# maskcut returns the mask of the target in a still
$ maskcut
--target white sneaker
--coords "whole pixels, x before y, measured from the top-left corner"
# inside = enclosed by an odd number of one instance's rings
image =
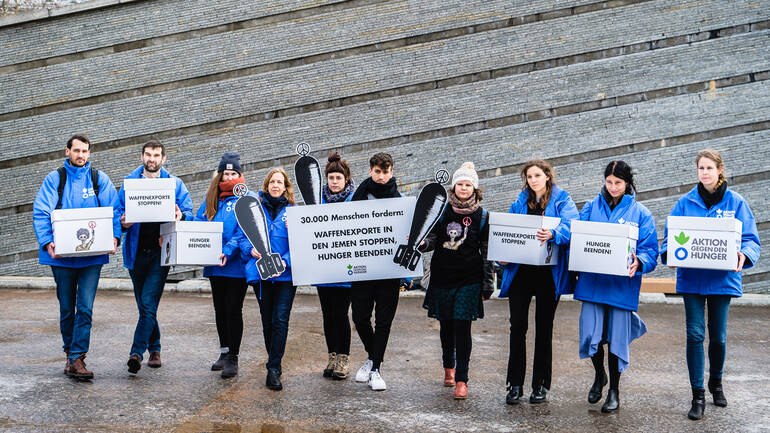
[[[381,375],[379,371],[371,371],[369,378],[369,385],[371,389],[375,391],[379,391],[386,390],[387,388],[386,384]]]
[[[355,381],[358,382],[364,383],[368,382],[373,363],[370,359],[367,359],[363,365],[359,369],[356,374]]]

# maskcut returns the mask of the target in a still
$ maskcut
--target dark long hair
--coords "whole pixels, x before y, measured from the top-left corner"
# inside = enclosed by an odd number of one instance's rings
[[[630,194],[637,191],[633,178],[632,168],[625,162],[621,160],[616,160],[609,163],[605,169],[604,174],[605,180],[608,176],[612,175],[626,182],[626,189],[625,194]]]
[[[556,173],[552,166],[544,160],[540,159],[533,159],[526,162],[525,163],[520,172],[523,183],[523,190],[527,190],[529,194],[527,202],[529,208],[534,209],[538,206],[536,194],[528,184],[526,173],[532,167],[537,167],[541,169],[548,178],[546,185],[546,191],[541,202],[542,209],[545,210],[550,200],[555,182]]]

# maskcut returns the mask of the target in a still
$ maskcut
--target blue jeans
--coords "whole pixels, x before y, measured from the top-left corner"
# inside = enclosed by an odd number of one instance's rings
[[[287,340],[289,319],[292,306],[296,291],[296,287],[292,285],[291,281],[263,281],[259,284],[252,285],[258,300],[263,330],[265,345],[268,355],[268,361],[265,367],[269,370],[281,371],[281,361],[284,354]]]
[[[78,268],[51,266],[53,276],[56,283],[57,296],[60,306],[60,327],[63,343],[63,350],[68,353],[70,361],[77,359],[80,355],[88,352],[89,348],[93,306],[102,264]]]
[[[129,272],[134,288],[134,292],[139,314],[130,355],[137,355],[142,359],[145,351],[154,352],[160,352],[161,348],[160,340],[161,336],[157,319],[157,311],[170,267],[160,267],[160,249],[155,250],[138,250],[133,268]]]
[[[711,295],[705,296],[693,294],[683,294],[686,317],[687,343],[687,361],[691,386],[694,389],[704,389],[703,380],[705,364],[703,345],[705,334],[704,312],[706,303],[708,306],[708,321],[709,341],[708,350],[710,379],[722,379],[723,367],[726,354],[726,335],[728,314],[731,297],[726,295]]]

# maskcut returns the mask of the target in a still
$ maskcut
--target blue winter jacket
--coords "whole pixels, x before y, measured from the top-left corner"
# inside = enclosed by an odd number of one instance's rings
[[[337,287],[350,288],[351,284],[348,282],[339,282],[337,283],[317,284],[316,287]],[[352,190],[350,193],[344,201],[345,202],[350,202],[352,199],[354,193]],[[323,196],[323,193],[322,196],[321,204],[326,204],[327,202]]]
[[[193,220],[192,203],[190,195],[182,180],[169,174],[164,168],[160,168],[160,178],[174,178],[176,182],[175,196],[176,204],[179,208],[182,214],[182,220]],[[137,251],[141,223],[135,223],[126,230],[123,251],[123,258],[124,266],[128,269],[133,269]],[[118,193],[118,198],[115,208],[115,214],[118,219],[125,213],[125,192],[123,183]],[[143,173],[143,166],[140,166],[129,174],[125,179],[135,179],[144,178]]]
[[[278,253],[286,264],[286,270],[278,276],[269,278],[267,281],[292,281],[291,268],[291,264],[288,237],[288,232],[286,224],[286,212],[287,206],[279,211],[275,219],[271,219],[270,214],[262,202],[262,197],[263,191],[258,191],[258,197],[262,205],[266,220],[268,229],[271,252]],[[245,263],[245,273],[248,284],[261,284],[261,279],[256,265],[257,259],[250,255],[253,248],[251,243],[240,228],[238,227],[236,238],[238,244],[241,251],[241,256]]]
[[[235,196],[231,196],[219,201],[217,213],[211,221],[223,222],[222,247],[222,251],[227,258],[226,266],[205,266],[203,274],[204,277],[218,276],[236,278],[245,278],[245,263],[241,256],[241,252],[236,236],[239,230],[239,228],[234,210],[235,203],[239,197]],[[206,208],[205,198],[195,217],[195,221],[209,221],[205,214]],[[248,192],[249,195],[256,196],[253,192]]]
[[[52,171],[45,178],[36,196],[33,206],[33,224],[39,247],[39,264],[73,268],[79,268],[99,264],[106,264],[109,260],[107,254],[95,256],[79,257],[68,257],[56,259],[51,258],[46,248],[47,244],[54,241],[51,218],[52,211],[56,209],[58,201],[58,190],[60,179],[58,171]],[[67,175],[66,183],[62,195],[61,209],[116,206],[117,196],[115,188],[108,176],[99,170],[97,182],[99,189],[98,200],[95,194],[91,177],[91,163],[87,162],[84,167],[73,167],[67,158],[64,164]],[[113,231],[114,237],[120,240],[121,236],[121,228],[119,218],[113,218]]]
[[[585,204],[580,213],[580,221],[608,222],[622,224],[630,224],[638,227],[638,237],[635,254],[639,261],[639,267],[634,277],[621,276],[583,272],[579,273],[574,295],[574,299],[609,305],[627,310],[636,311],[638,307],[639,296],[642,279],[641,275],[653,271],[656,267],[658,256],[657,234],[654,219],[651,213],[646,207],[635,200],[635,194],[626,194],[612,211],[601,192],[596,198]]]
[[[747,257],[743,269],[749,268],[756,263],[760,255],[760,242],[754,217],[747,203],[738,193],[734,192],[728,187],[721,201],[708,209],[699,194],[697,186],[677,201],[670,215],[675,216],[686,216],[719,218],[732,215],[742,222],[741,252]],[[742,273],[733,271],[687,268],[677,268],[677,279],[676,283],[677,293],[682,293],[706,295],[728,295],[736,297],[742,296]],[[667,252],[667,242],[668,228],[666,223],[661,253]]]
[[[550,217],[559,217],[562,221],[552,232],[554,237],[548,241],[560,246],[559,259],[558,264],[551,266],[554,284],[556,288],[556,297],[562,294],[574,293],[574,278],[570,278],[570,274],[568,270],[568,252],[571,235],[570,228],[572,219],[578,218],[578,212],[575,204],[568,193],[557,186],[554,186],[547,206],[543,215]],[[509,263],[504,269],[499,297],[508,297],[509,290],[520,265],[516,263]],[[527,202],[529,195],[528,189],[524,189],[519,195],[516,201],[512,203],[508,213],[527,214],[528,210]]]

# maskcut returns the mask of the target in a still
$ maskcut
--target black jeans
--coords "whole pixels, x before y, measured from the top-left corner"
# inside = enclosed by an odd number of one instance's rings
[[[558,299],[555,294],[555,287],[550,267],[546,266],[541,267],[521,265],[512,283],[509,293],[510,327],[510,347],[507,377],[508,386],[523,386],[526,368],[526,336],[528,328],[529,306],[533,295],[536,299],[535,320],[535,343],[532,384],[533,391],[541,384],[550,390],[552,371],[552,335],[554,315],[558,304]]]
[[[328,353],[346,354],[350,354],[351,329],[348,314],[351,302],[351,289],[348,287],[317,287],[323,318],[323,326]]]
[[[227,347],[231,354],[238,355],[243,333],[243,326],[242,309],[246,292],[248,286],[245,278],[238,278],[218,276],[209,277],[211,286],[216,325],[219,338],[220,347]]]
[[[266,366],[268,370],[282,371],[281,363],[287,341],[290,313],[297,288],[289,281],[261,281],[253,286],[256,295],[259,303],[263,333],[268,359]]]
[[[440,320],[440,336],[442,348],[443,368],[455,368],[455,378],[457,382],[468,382],[468,376],[470,355],[472,347],[471,328],[472,321],[468,320]]]
[[[357,331],[370,360],[373,360],[373,369],[379,369],[383,359],[389,337],[391,327],[398,305],[400,279],[387,279],[352,283],[351,294],[352,316]],[[371,316],[374,310],[375,322],[374,329],[372,328]]]

